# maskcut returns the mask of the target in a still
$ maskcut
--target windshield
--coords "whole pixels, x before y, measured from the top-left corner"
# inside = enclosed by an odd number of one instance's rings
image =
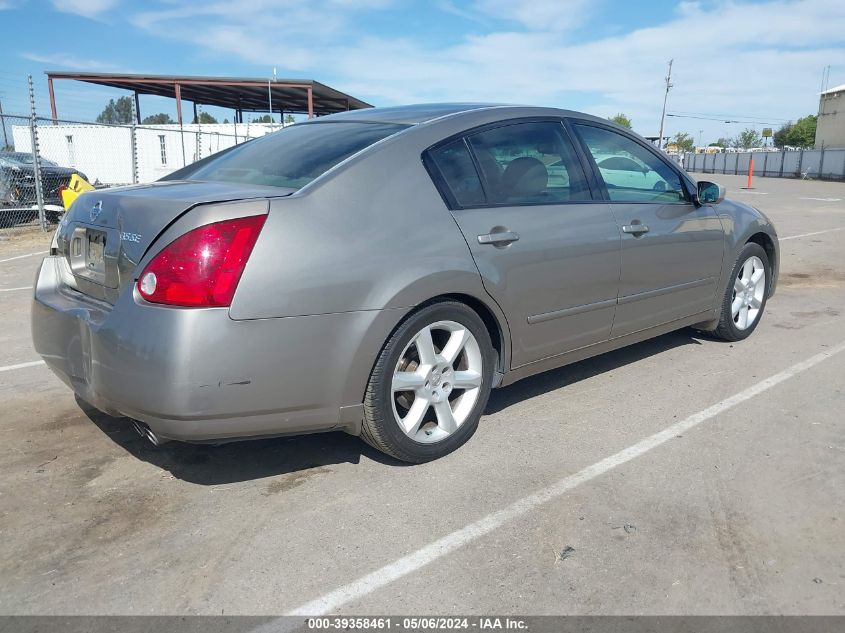
[[[348,157],[373,144],[406,128],[408,126],[393,124],[350,122],[307,124],[295,125],[236,147],[216,158],[212,157],[202,165],[172,174],[169,179],[234,182],[299,189],[315,179]]]

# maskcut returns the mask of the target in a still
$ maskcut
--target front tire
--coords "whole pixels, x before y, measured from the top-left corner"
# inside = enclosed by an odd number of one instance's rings
[[[411,315],[398,327],[385,344],[372,371],[364,399],[365,417],[362,429],[362,439],[374,447],[402,461],[413,463],[421,463],[442,457],[462,446],[475,432],[489,396],[494,368],[495,356],[487,329],[477,314],[466,305],[451,300],[427,305]]]
[[[713,333],[716,337],[729,341],[738,341],[747,338],[755,330],[763,315],[771,282],[771,267],[765,250],[758,244],[749,241],[742,249],[734,265],[722,300],[719,324]]]

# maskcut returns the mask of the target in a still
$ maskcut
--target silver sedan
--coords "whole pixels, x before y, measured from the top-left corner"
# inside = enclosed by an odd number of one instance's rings
[[[304,122],[197,162],[156,183],[87,193],[78,199],[58,229],[51,254],[41,263],[31,319],[35,346],[50,368],[83,399],[108,414],[130,418],[138,430],[157,444],[170,439],[203,442],[338,430],[352,433],[400,460],[420,462],[440,457],[463,445],[475,432],[491,390],[538,373],[688,326],[734,342],[753,333],[776,286],[779,257],[777,234],[770,221],[754,207],[725,200],[721,185],[695,181],[641,137],[604,120],[571,111],[530,107],[442,104],[355,111]],[[614,161],[641,167],[644,179],[610,179],[597,162]]]

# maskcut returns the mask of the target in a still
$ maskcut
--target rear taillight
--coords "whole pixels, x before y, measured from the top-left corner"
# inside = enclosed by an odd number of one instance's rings
[[[267,216],[259,215],[219,222],[202,226],[183,235],[172,242],[153,258],[140,275],[137,284],[138,291],[144,299],[150,302],[175,306],[192,307],[226,307],[230,305],[244,268]]]

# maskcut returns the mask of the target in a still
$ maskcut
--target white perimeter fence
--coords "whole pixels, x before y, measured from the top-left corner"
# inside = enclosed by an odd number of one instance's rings
[[[683,159],[684,168],[690,172],[744,175],[748,174],[750,162],[752,158],[754,162],[753,173],[758,176],[832,180],[845,180],[845,148],[827,149],[726,153],[702,154],[685,153]]]

